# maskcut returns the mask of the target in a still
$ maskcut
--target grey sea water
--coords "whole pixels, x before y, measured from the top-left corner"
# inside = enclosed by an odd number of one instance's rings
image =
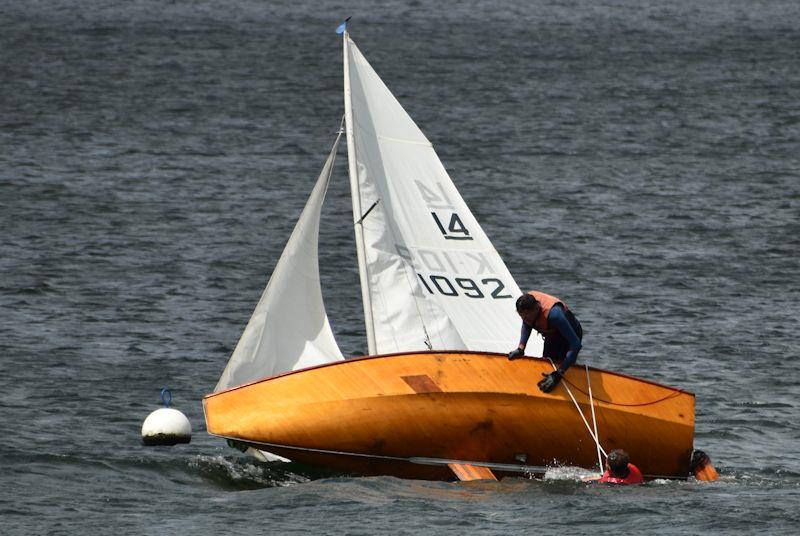
[[[800,459],[798,321],[800,314],[800,4],[793,1],[563,0],[536,3],[391,1],[383,2],[196,1],[4,0],[0,10],[0,534],[522,534],[535,533],[790,534],[800,530]],[[657,481],[635,489],[605,489],[578,482],[569,471],[555,471],[545,479],[510,479],[489,485],[323,475],[299,466],[261,463],[244,457],[204,431],[201,398],[212,389],[274,265],[323,163],[343,113],[340,39],[333,29],[352,14],[351,33],[369,60],[437,148],[440,158],[522,288],[540,288],[565,298],[587,330],[581,361],[688,389],[698,394],[696,446],[710,453],[724,477],[714,484]],[[340,157],[323,218],[320,266],[328,312],[342,350],[351,356],[365,349],[346,171]],[[167,449],[141,447],[139,429],[166,384],[196,430],[191,444]]]

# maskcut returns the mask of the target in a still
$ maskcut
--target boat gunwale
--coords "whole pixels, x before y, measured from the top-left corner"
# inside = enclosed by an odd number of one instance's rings
[[[508,356],[500,353],[471,350],[421,350],[417,351],[411,351],[371,355],[350,358],[293,370],[262,378],[220,391],[204,395],[203,400],[207,399],[256,384],[280,378],[291,375],[333,366],[342,365],[347,363],[392,357],[411,355],[460,354],[481,355],[494,358],[500,358],[508,360]],[[684,393],[696,399],[695,393],[682,389],[663,384],[655,381],[596,367],[588,366],[590,370],[641,382],[670,390],[677,393]],[[549,363],[547,359],[539,357],[526,356],[520,359],[538,360]],[[576,364],[572,367],[582,365]]]

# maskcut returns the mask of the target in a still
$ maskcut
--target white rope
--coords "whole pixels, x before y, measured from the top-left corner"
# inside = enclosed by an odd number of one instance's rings
[[[589,398],[591,408],[592,412],[592,417],[594,432],[594,437],[599,438],[597,427],[594,405],[588,365],[585,365],[586,374]],[[598,467],[601,474],[603,471],[603,464],[600,449],[599,441],[596,441],[598,461]]]
[[[607,457],[606,452],[600,444],[598,438],[589,425],[587,420],[579,406],[569,387],[565,381],[560,382],[566,390],[574,404],[580,415],[590,435],[594,441],[598,449]],[[547,358],[554,370],[557,371],[557,368],[551,359]]]

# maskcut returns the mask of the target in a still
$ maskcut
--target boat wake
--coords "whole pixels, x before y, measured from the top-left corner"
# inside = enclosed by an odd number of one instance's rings
[[[196,472],[204,479],[216,486],[228,490],[242,490],[259,489],[267,487],[278,487],[309,482],[314,479],[326,476],[298,464],[277,461],[273,462],[262,462],[252,459],[233,456],[216,455],[212,456],[200,455],[190,460],[189,467]]]

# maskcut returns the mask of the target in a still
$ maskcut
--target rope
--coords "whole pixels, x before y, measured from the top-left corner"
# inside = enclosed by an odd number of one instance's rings
[[[607,457],[607,455],[605,451],[601,445],[596,435],[592,430],[583,412],[580,408],[567,383],[562,383],[568,394],[573,402],[581,417],[590,435],[595,442],[598,449]],[[555,372],[557,368],[551,358],[547,358]]]
[[[685,390],[678,389],[663,397],[652,401],[640,403],[625,403],[615,402],[597,397],[597,400],[606,404],[611,405],[625,407],[641,407],[656,404],[677,396],[686,392]],[[565,382],[572,386],[575,390],[589,397],[589,394],[565,378],[562,378],[562,382]]]
[[[590,380],[589,371],[588,365],[585,365],[586,374],[587,380],[587,384],[589,392],[589,399],[592,413],[592,417],[594,432],[595,437],[599,437],[596,420],[595,411]],[[598,463],[599,472],[603,473],[603,467],[602,458],[600,450],[599,442],[596,443],[597,447]]]
[[[237,449],[236,444],[247,445],[256,445],[264,450],[285,449],[331,455],[346,456],[379,460],[405,462],[422,465],[445,466],[452,463],[479,466],[506,472],[545,473],[550,467],[542,466],[519,465],[487,461],[473,461],[415,456],[407,457],[351,452],[317,448],[295,446],[245,440],[224,436],[227,440],[229,445]]]

